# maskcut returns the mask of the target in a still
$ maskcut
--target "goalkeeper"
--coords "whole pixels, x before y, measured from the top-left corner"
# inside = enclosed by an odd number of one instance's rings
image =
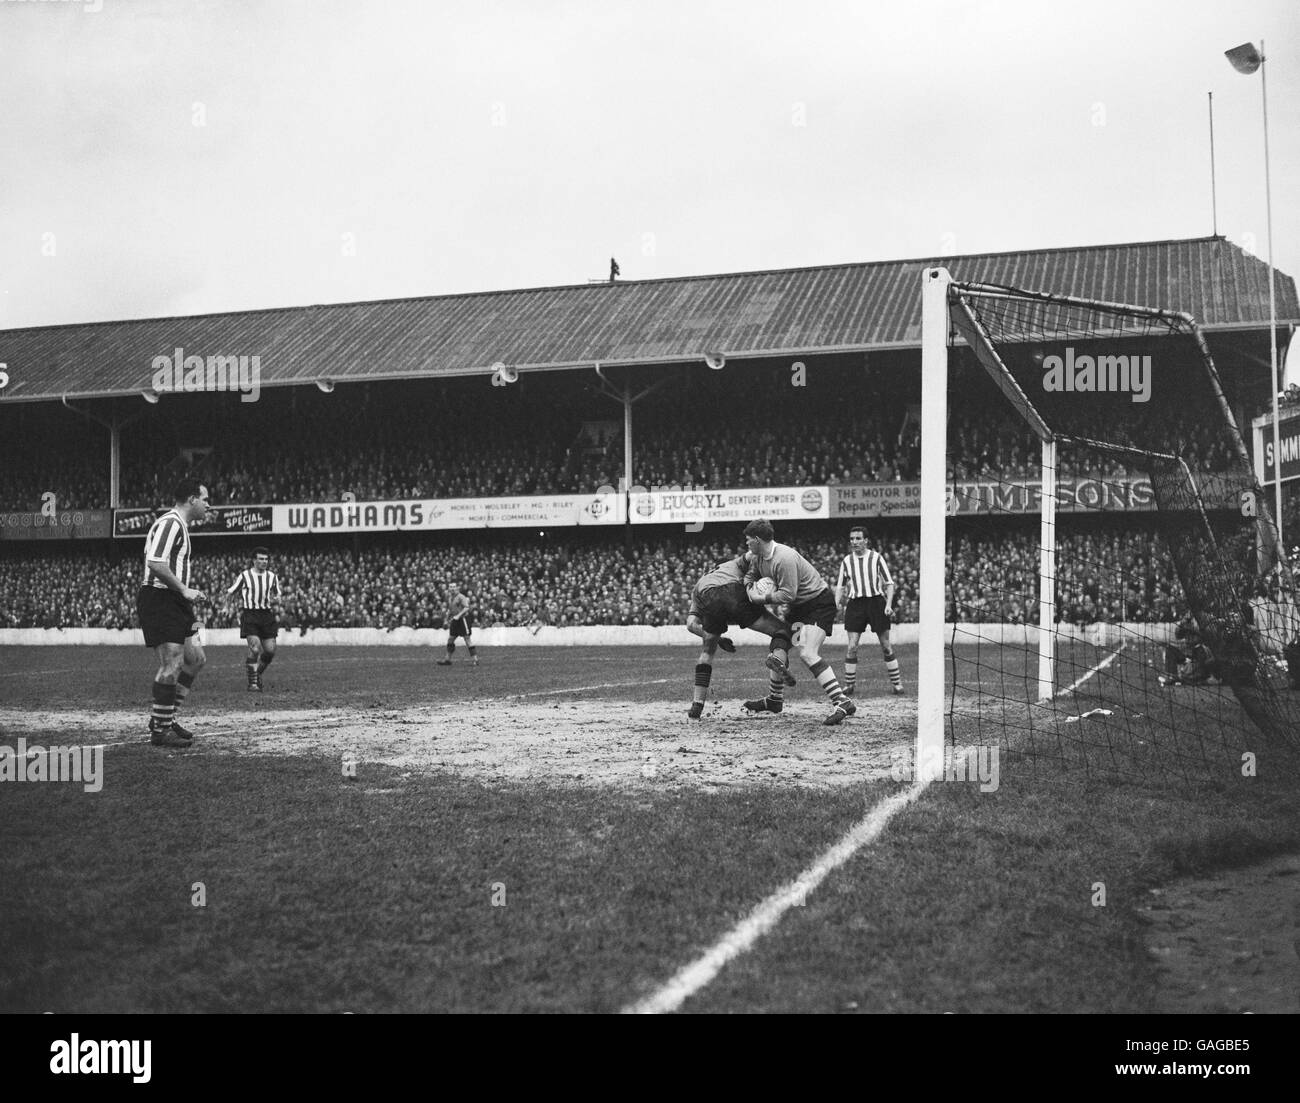
[[[698,581],[692,593],[686,626],[688,631],[702,639],[702,646],[696,663],[693,701],[688,712],[689,719],[700,719],[711,679],[713,658],[719,646],[727,653],[735,652],[735,644],[724,635],[729,625],[750,628],[772,637],[774,646],[788,652],[791,646],[791,633],[788,625],[774,613],[750,602],[744,584],[744,578],[752,557],[746,552],[717,566]],[[795,679],[786,672],[784,679],[785,685],[795,685]]]
[[[837,610],[833,594],[817,570],[793,548],[775,541],[773,527],[769,521],[761,519],[749,522],[744,531],[747,548],[753,555],[753,565],[745,575],[750,601],[765,607],[789,605],[790,623],[799,628],[797,646],[800,657],[835,707],[823,721],[824,725],[837,725],[857,711],[853,701],[843,693],[833,667],[820,654],[821,645],[832,632]],[[747,711],[780,713],[784,707],[781,675],[788,672],[788,652],[775,647],[767,662],[771,675],[767,697],[745,702]],[[761,590],[756,585],[761,579],[770,579],[773,585]]]
[[[1219,666],[1212,653],[1204,641],[1193,617],[1188,612],[1175,629],[1175,642],[1166,644],[1164,659],[1165,673],[1160,682],[1165,685],[1197,685],[1219,676]]]

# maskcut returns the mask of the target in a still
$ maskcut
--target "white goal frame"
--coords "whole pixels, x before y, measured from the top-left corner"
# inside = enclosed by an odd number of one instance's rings
[[[955,324],[981,359],[991,355],[996,362],[985,366],[1013,405],[1040,439],[1042,451],[1039,586],[1038,661],[1037,695],[1040,702],[1054,696],[1056,647],[1055,614],[1057,467],[1057,441],[985,340],[977,338],[980,327],[963,303],[951,309],[951,274],[940,266],[923,272],[922,313],[921,491],[920,502],[918,700],[915,756],[918,780],[925,783],[942,776],[944,765],[944,638],[947,633],[945,555],[949,502],[947,490],[947,407],[949,330]]]
[[[946,597],[945,557],[947,520],[950,504],[947,491],[947,401],[950,334],[959,334],[1011,405],[1042,442],[1041,481],[1037,700],[1042,704],[1055,696],[1056,650],[1055,599],[1059,442],[1075,439],[1053,433],[1003,362],[993,341],[963,298],[952,294],[954,282],[968,296],[1049,301],[1166,323],[1189,335],[1199,347],[1208,382],[1228,427],[1232,429],[1243,470],[1251,470],[1251,462],[1220,384],[1207,345],[1193,318],[1186,313],[973,283],[955,282],[946,268],[933,266],[922,273],[921,486],[920,508],[918,701],[915,755],[918,779],[928,783],[943,774],[945,745],[944,652]],[[1181,457],[1080,438],[1077,442],[1179,463],[1203,519],[1206,511],[1194,475]],[[1286,561],[1278,527],[1261,507],[1257,519],[1259,544],[1283,572]]]

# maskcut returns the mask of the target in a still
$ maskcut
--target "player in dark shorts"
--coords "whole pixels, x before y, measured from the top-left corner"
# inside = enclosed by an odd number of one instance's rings
[[[153,684],[149,732],[151,744],[175,749],[192,746],[193,735],[176,722],[176,715],[206,659],[198,634],[202,626],[193,604],[206,599],[204,592],[190,586],[190,524],[204,519],[210,506],[207,488],[195,480],[185,479],[175,488],[174,507],[156,519],[145,538],[143,582],[137,596],[137,610],[146,646],[154,651],[160,663]]]
[[[696,663],[693,701],[688,713],[689,719],[700,719],[711,679],[713,658],[719,646],[728,653],[735,652],[735,645],[724,635],[730,625],[756,630],[772,637],[776,647],[778,639],[787,651],[791,645],[790,627],[774,613],[750,602],[743,581],[750,560],[746,553],[722,563],[699,580],[692,594],[686,625],[688,631],[702,639],[702,646]],[[795,680],[786,672],[786,684],[795,685]]]
[[[274,612],[267,610],[246,610],[240,613],[240,635],[245,638],[253,636],[263,643],[275,641],[278,636],[278,620]]]
[[[459,582],[453,582],[450,588],[447,616],[448,634],[445,659],[437,661],[436,665],[451,665],[457,638],[464,638],[473,665],[477,666],[479,662],[477,651],[472,639],[472,609],[470,599],[463,593]]]
[[[237,593],[240,612],[240,636],[245,639],[248,649],[245,661],[249,691],[262,692],[262,675],[275,657],[278,632],[278,620],[272,604],[283,595],[277,575],[269,569],[270,553],[266,547],[256,547],[253,553],[253,566],[241,573],[227,591],[228,598],[234,599]]]
[[[895,695],[903,694],[899,663],[890,639],[896,587],[882,553],[868,547],[866,528],[856,524],[850,531],[850,552],[842,560],[835,588],[837,604],[845,604],[845,626],[847,637],[844,693],[851,697],[855,695],[860,639],[868,624],[880,643],[882,658]]]
[[[878,636],[889,631],[892,625],[889,615],[885,612],[885,599],[882,594],[873,597],[850,599],[845,609],[845,626],[847,632],[861,634],[865,632],[868,626]]]
[[[787,604],[789,624],[797,630],[796,641],[799,656],[816,679],[834,707],[822,723],[835,726],[856,712],[855,704],[844,694],[832,665],[820,655],[821,645],[831,633],[837,613],[835,598],[817,570],[793,548],[775,541],[773,527],[766,519],[749,522],[744,531],[747,548],[753,557],[752,565],[745,574],[750,600],[763,608]],[[774,650],[768,656],[769,692],[765,697],[745,702],[745,708],[752,712],[781,713],[783,706],[783,674],[789,670],[788,650]],[[755,587],[763,579],[770,579],[773,584],[764,594]]]

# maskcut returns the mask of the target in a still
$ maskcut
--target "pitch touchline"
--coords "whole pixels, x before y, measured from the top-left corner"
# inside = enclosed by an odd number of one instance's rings
[[[711,948],[649,996],[625,1008],[624,1014],[657,1014],[676,1011],[685,1000],[711,982],[727,963],[750,948],[757,940],[773,928],[789,908],[798,904],[830,874],[863,847],[878,837],[894,814],[916,799],[929,783],[923,781],[879,803],[810,867],[791,882],[774,892]]]

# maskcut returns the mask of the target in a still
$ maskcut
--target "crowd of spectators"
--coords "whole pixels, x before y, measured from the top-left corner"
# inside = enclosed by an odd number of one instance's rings
[[[155,407],[136,402],[122,409],[120,502],[122,507],[158,507],[179,477],[191,472],[205,481],[216,504],[372,500],[578,493],[616,485],[623,470],[622,410],[581,372],[523,378],[511,387],[493,388],[483,379],[348,385],[327,396],[310,387],[266,390],[257,403],[243,404],[233,394],[169,396]],[[634,407],[633,482],[639,485],[714,488],[914,481],[920,476],[918,373],[812,364],[798,387],[788,365],[709,372],[680,369]],[[53,492],[59,510],[108,507],[109,431],[58,405],[0,407],[0,512],[41,509],[43,493]],[[1037,477],[1039,443],[986,378],[958,376],[950,401],[949,452],[952,478]],[[1229,460],[1228,443],[1208,411],[1190,401],[1156,414],[1132,402],[1077,415],[1068,428],[1076,436],[1135,442],[1177,453],[1196,471],[1222,471]],[[1062,472],[1121,475],[1129,465],[1119,456],[1079,458],[1066,453]]]
[[[442,628],[449,584],[459,582],[474,601],[477,623],[485,626],[668,625],[684,623],[694,583],[714,565],[739,550],[723,542],[679,536],[640,541],[626,553],[619,536],[530,541],[516,536],[480,534],[464,542],[420,547],[409,540],[378,543],[355,554],[344,546],[298,550],[283,542],[273,547],[273,565],[283,586],[282,623],[288,630],[325,627]],[[29,546],[0,555],[0,627],[133,627],[142,568],[134,541],[115,563],[103,553]],[[1100,620],[1175,622],[1184,609],[1167,551],[1153,531],[1108,524],[1064,535],[1058,553],[1057,615],[1080,625]],[[1003,528],[955,538],[948,554],[948,619],[1037,623],[1038,545],[1036,530]],[[209,626],[236,626],[238,613],[224,601],[225,589],[248,564],[247,553],[220,551],[206,540],[196,546],[192,583],[213,599],[202,609]],[[884,554],[897,584],[897,621],[917,620],[918,547],[914,530],[883,533],[873,526],[872,545]],[[797,528],[780,534],[800,549],[833,585],[846,546],[842,535],[801,539]]]

